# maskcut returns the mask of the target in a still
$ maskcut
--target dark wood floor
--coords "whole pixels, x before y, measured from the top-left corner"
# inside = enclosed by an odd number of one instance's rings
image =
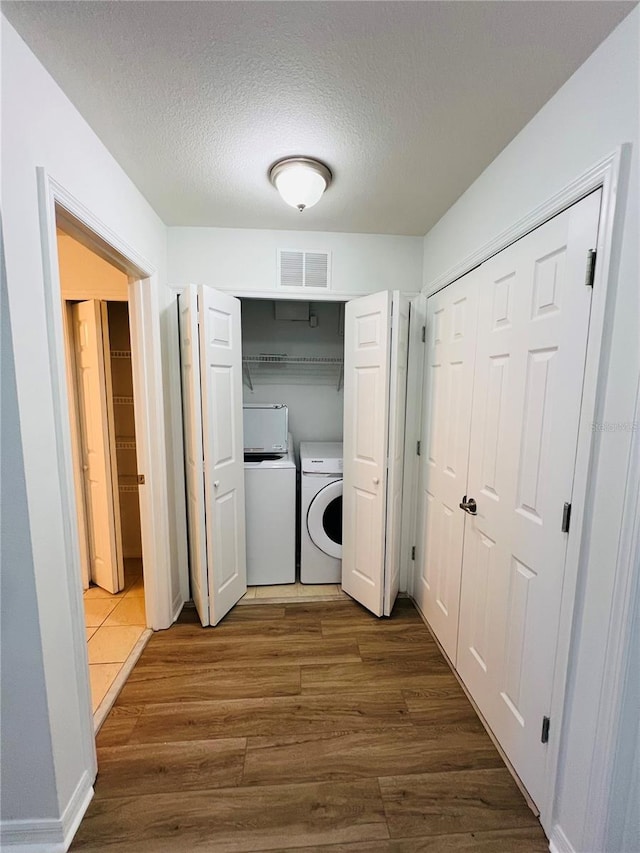
[[[97,737],[99,771],[94,797],[71,850],[140,853],[223,853],[246,851],[325,851],[329,853],[542,853],[548,849],[544,835],[410,601],[399,599],[391,619],[377,620],[353,602],[246,606],[236,609],[215,629],[203,629],[186,616],[170,630],[154,634]]]

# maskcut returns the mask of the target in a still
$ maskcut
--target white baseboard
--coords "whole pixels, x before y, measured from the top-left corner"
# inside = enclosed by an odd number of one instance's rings
[[[61,820],[64,838],[64,851],[68,850],[77,830],[94,795],[93,782],[94,780],[86,770],[81,779],[63,813]]]
[[[34,820],[5,820],[0,823],[0,847],[4,850],[9,850],[21,853],[65,853],[66,849],[62,827],[62,821],[55,819],[38,819]]]
[[[60,819],[7,820],[0,822],[0,848],[22,853],[66,853],[90,802],[94,793],[89,774],[85,771]]]
[[[555,825],[552,831],[549,844],[550,853],[577,853],[577,852],[570,842],[562,829],[559,825]]]

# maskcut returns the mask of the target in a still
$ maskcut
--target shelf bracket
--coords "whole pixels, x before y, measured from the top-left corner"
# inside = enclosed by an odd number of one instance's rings
[[[254,389],[251,377],[250,369],[248,363],[243,362],[242,367],[243,365],[243,372],[248,386],[251,391],[255,390]]]

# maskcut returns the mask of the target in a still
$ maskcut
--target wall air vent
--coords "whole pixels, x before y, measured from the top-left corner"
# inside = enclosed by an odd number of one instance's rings
[[[290,250],[278,250],[278,286],[285,289],[328,290],[330,286],[330,252]]]

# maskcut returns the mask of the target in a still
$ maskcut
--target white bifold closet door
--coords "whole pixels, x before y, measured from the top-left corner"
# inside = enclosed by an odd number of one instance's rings
[[[427,300],[426,341],[423,408],[423,432],[421,440],[419,518],[416,555],[415,599],[450,659],[456,665],[463,540],[466,515],[458,508],[467,486],[475,353],[479,273],[473,271]]]
[[[347,302],[345,310],[343,481],[343,523],[342,586],[346,592],[378,616],[390,614],[399,586],[402,474],[404,440],[409,312],[408,300],[398,292],[385,291]]]
[[[187,464],[189,499],[188,503],[192,594],[200,599],[199,613],[203,624],[216,625],[246,592],[246,558],[243,436],[242,431],[242,383],[240,303],[238,299],[207,287],[190,287],[180,297],[183,364],[183,396],[192,395],[192,403],[184,402],[187,453],[193,457]],[[200,441],[202,448],[201,469],[204,477],[197,476],[197,455]],[[197,304],[198,339],[192,315]],[[205,618],[204,598],[208,598],[208,622]],[[189,348],[186,372],[184,362],[185,348]],[[199,399],[196,372],[196,361],[199,367]],[[201,561],[206,553],[206,574]],[[202,526],[202,509],[204,505],[204,532]],[[191,344],[185,345],[185,331]]]
[[[200,372],[200,358],[198,325],[197,287],[189,286],[179,295],[179,327],[180,333],[184,448],[190,579],[191,595],[203,626],[209,626],[209,589],[207,559],[204,479],[204,460],[202,426]]]
[[[124,589],[124,567],[121,532],[111,378],[111,370],[106,303],[95,300],[74,303],[71,310],[73,321],[73,337],[75,352],[80,429],[80,440],[87,526],[89,535],[89,564],[91,581],[112,594]]]
[[[571,503],[592,291],[585,283],[588,252],[596,247],[601,192],[597,191],[511,246],[480,267],[481,277],[468,485],[467,493],[477,501],[477,516],[466,516],[457,665],[459,673],[533,799],[541,805],[544,793],[546,748],[540,739],[544,716],[549,716],[568,534],[562,530],[564,503]]]
[[[388,456],[387,481],[387,505],[384,580],[384,600],[383,615],[390,616],[399,591],[400,578],[402,518],[402,502],[404,478],[405,433],[409,338],[410,305],[409,298],[394,290],[392,294],[392,325],[390,371]]]

